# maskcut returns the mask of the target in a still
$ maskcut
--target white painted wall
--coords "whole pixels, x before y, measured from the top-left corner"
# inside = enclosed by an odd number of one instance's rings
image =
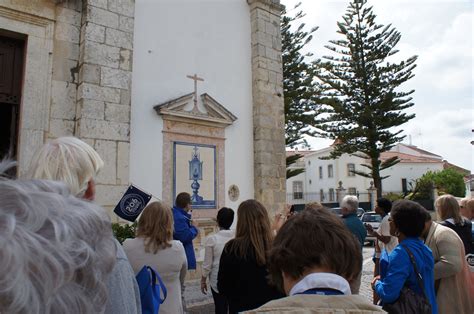
[[[347,171],[347,164],[352,163],[356,164],[354,169],[363,171],[368,170],[360,165],[368,162],[361,158],[345,154],[334,160],[320,160],[319,157],[329,156],[330,148],[326,148],[305,156],[306,178],[305,193],[318,193],[322,188],[326,194],[330,188],[337,189],[339,180],[343,182],[343,186],[347,193],[349,188],[354,187],[358,191],[362,193],[367,193],[367,188],[369,188],[371,179],[360,176],[348,176]],[[382,181],[383,192],[396,192],[398,193],[402,191],[402,178],[406,178],[408,183],[420,177],[428,171],[439,171],[443,169],[443,162],[437,163],[399,163],[392,167],[381,172],[382,176],[391,175]],[[334,171],[334,178],[328,178],[327,166],[333,163]],[[323,179],[319,179],[319,166],[323,166]],[[292,185],[287,181],[287,189],[289,192]],[[312,184],[308,184],[311,179]]]
[[[355,164],[355,170],[362,170],[361,164],[367,162],[360,158],[346,154],[342,155],[338,159],[324,160],[319,159],[320,157],[324,157],[329,155],[331,148],[327,148],[315,152],[306,156],[306,167],[310,167],[307,172],[307,183],[311,179],[312,184],[308,184],[306,192],[310,193],[320,193],[321,188],[324,192],[325,196],[325,202],[329,202],[329,189],[331,188],[336,191],[339,185],[339,181],[342,181],[346,194],[351,187],[355,188],[357,192],[366,193],[370,183],[370,179],[359,176],[348,176],[347,171],[347,164],[351,163]],[[333,178],[328,178],[328,165],[333,165]],[[323,178],[319,179],[319,167],[322,166],[323,172]],[[361,196],[364,202],[368,196]],[[337,202],[337,194],[335,199]],[[319,199],[319,194],[316,195]]]
[[[185,76],[196,73],[206,80],[198,84],[198,94],[208,93],[234,114],[239,119],[226,129],[225,176],[226,205],[236,209],[239,202],[254,196],[253,177],[252,90],[250,20],[249,6],[245,0],[210,1],[198,0],[136,0],[135,15],[131,124],[130,174],[132,182],[161,198],[162,194],[162,120],[153,109],[154,106],[193,91],[193,82]],[[240,189],[240,198],[235,204],[228,199],[227,191],[230,184],[236,184]]]
[[[407,187],[409,188],[408,184],[413,180],[420,178],[424,174],[429,171],[439,171],[443,170],[443,166],[442,162],[438,163],[399,163],[389,168],[382,171],[381,174],[382,176],[391,175],[382,181],[382,187],[384,192],[402,192],[402,179],[405,178],[407,179]]]

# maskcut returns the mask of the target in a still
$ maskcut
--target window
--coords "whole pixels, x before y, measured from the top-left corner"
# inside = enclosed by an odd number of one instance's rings
[[[322,189],[320,189],[320,201],[323,202],[324,200],[324,190]]]
[[[332,178],[333,176],[333,165],[328,165],[328,178]]]
[[[357,191],[355,187],[351,187],[349,188],[348,189],[348,195],[356,195],[357,193]]]
[[[351,177],[355,176],[355,173],[352,171],[355,171],[355,165],[356,164],[351,163],[347,164],[347,176]]]
[[[310,178],[309,180],[309,184],[311,185],[312,184],[312,180]]]
[[[322,166],[319,166],[319,178],[322,179],[323,177],[323,170]]]
[[[334,202],[335,200],[335,192],[333,188],[330,188],[329,191],[329,200],[330,202]]]
[[[303,199],[303,182],[301,181],[294,181],[293,184],[293,199]]]
[[[311,165],[311,161],[309,159],[308,164],[309,167]]]

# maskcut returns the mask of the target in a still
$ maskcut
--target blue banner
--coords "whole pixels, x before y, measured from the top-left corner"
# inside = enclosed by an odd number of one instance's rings
[[[125,193],[115,208],[114,211],[117,215],[123,219],[133,222],[135,221],[152,197],[151,195],[139,189],[133,185],[130,186]]]

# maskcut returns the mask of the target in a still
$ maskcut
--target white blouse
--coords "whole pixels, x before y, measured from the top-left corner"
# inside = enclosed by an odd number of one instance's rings
[[[209,276],[209,282],[212,289],[216,292],[218,292],[217,283],[217,279],[219,267],[220,258],[225,245],[228,241],[234,238],[234,230],[221,230],[216,233],[208,237],[205,242],[205,253],[204,260],[202,266],[202,276],[205,277]]]

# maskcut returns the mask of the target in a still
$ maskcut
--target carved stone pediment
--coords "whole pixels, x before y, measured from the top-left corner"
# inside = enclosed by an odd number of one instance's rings
[[[192,106],[193,100],[194,93],[190,93],[177,98],[158,105],[154,106],[155,111],[165,119],[168,120],[173,120],[199,124],[203,124],[207,125],[225,127],[232,124],[238,118],[234,115],[216,100],[206,93],[200,95],[202,106],[205,110],[205,112],[201,111],[197,106]],[[185,110],[191,106],[192,110]]]

